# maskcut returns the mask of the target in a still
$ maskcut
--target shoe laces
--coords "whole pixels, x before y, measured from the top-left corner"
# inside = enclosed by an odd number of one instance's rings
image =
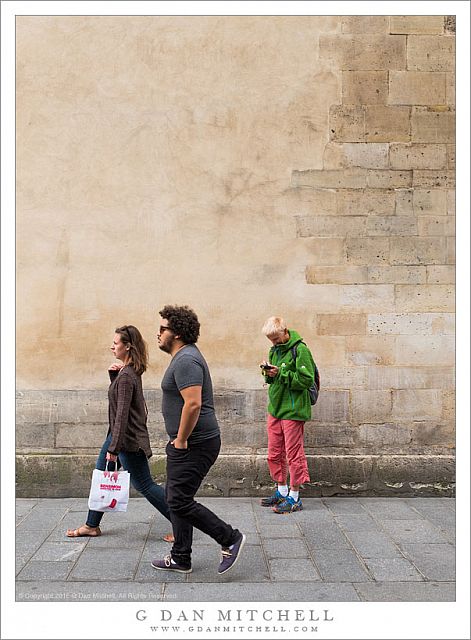
[[[225,558],[230,558],[232,555],[232,553],[230,549],[228,548],[222,548],[221,551],[221,561]]]
[[[169,554],[164,557],[164,562],[166,567],[170,567],[171,565],[171,554]]]

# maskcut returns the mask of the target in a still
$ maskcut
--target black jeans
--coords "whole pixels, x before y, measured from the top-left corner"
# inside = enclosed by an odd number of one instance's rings
[[[166,499],[170,510],[170,514],[175,540],[171,553],[174,560],[183,566],[190,567],[193,535],[193,526],[202,531],[214,539],[221,547],[227,547],[233,544],[241,536],[239,531],[223,521],[211,511],[193,499],[203,480],[218,457],[221,445],[219,436],[194,445],[190,445],[187,449],[177,449],[169,442],[166,447],[167,461]]]

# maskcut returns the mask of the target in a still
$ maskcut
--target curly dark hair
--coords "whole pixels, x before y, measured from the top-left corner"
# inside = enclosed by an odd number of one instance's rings
[[[197,342],[199,336],[200,326],[196,313],[192,309],[187,306],[178,306],[166,305],[159,313],[162,318],[168,320],[168,325],[172,332],[179,336],[185,344],[193,344]]]

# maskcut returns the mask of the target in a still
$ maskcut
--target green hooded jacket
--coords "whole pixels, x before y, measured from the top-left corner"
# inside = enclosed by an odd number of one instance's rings
[[[275,379],[265,375],[265,380],[269,385],[269,396],[268,413],[276,418],[281,419],[304,421],[311,420],[311,404],[308,389],[313,384],[315,363],[308,347],[302,342],[302,338],[296,331],[289,329],[290,338],[286,343],[275,345],[269,350],[269,362],[280,369]],[[296,344],[297,357],[294,361],[291,350]]]

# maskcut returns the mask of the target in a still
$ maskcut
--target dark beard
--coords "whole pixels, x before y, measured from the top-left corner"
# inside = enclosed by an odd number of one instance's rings
[[[167,353],[170,353],[171,351],[171,345],[167,346],[161,343],[158,344],[159,349]]]

